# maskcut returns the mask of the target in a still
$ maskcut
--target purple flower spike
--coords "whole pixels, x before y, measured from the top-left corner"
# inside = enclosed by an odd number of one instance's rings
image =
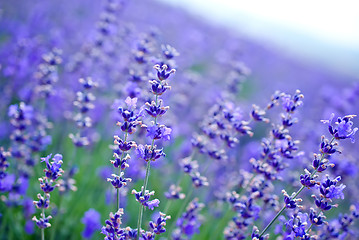
[[[339,199],[339,198],[344,199],[344,195],[342,191],[346,186],[342,184],[338,186],[337,187],[337,183],[341,180],[341,177],[340,176],[336,178],[333,180],[329,179],[329,176],[326,176],[326,178],[321,184],[320,188],[320,192],[325,198],[332,199],[334,198]]]
[[[146,103],[147,108],[145,110],[150,116],[155,117],[161,116],[165,114],[169,108],[168,106],[165,107],[161,106],[163,101],[160,99],[158,105],[156,105],[155,101],[152,101],[151,104],[147,102]]]
[[[119,227],[122,223],[121,217],[124,213],[122,208],[120,208],[114,215],[111,211],[110,216],[111,217],[107,220],[106,221],[106,226],[103,226],[101,230],[101,233],[107,236],[106,237],[105,239],[116,239],[118,238],[114,236],[121,235],[122,231],[123,230]]]
[[[6,192],[11,190],[14,183],[15,183],[16,177],[14,174],[8,174],[2,179],[0,179],[0,192]]]
[[[81,221],[82,221],[83,224],[85,224],[85,228],[83,232],[82,231],[82,236],[87,239],[91,238],[94,232],[95,232],[101,229],[101,227],[100,220],[101,216],[97,211],[93,209],[89,209],[89,210],[85,212],[84,216]]]
[[[50,196],[49,194],[45,194],[45,198],[39,194],[37,196],[39,200],[37,201],[33,201],[33,204],[39,209],[43,209],[41,208],[47,209],[49,206],[49,200]]]
[[[199,203],[197,198],[196,198],[190,202],[187,207],[185,212],[182,215],[177,221],[176,223],[177,227],[171,234],[172,234],[172,239],[189,239],[193,236],[192,235],[199,232],[199,229],[201,225],[201,221],[200,218],[199,213],[204,206],[204,204],[203,203]]]

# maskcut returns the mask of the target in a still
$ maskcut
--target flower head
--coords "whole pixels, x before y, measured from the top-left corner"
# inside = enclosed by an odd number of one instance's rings
[[[166,227],[166,221],[171,218],[170,216],[166,216],[166,214],[160,212],[160,216],[158,218],[155,222],[151,221],[150,221],[149,225],[151,230],[156,234],[160,234],[166,232],[165,225]]]
[[[152,210],[155,208],[153,207],[158,207],[160,202],[158,199],[155,199],[150,201],[150,196],[154,195],[154,193],[156,192],[147,190],[143,191],[143,188],[145,187],[142,186],[140,191],[137,192],[134,188],[132,191],[132,194],[134,194],[136,198],[136,202],[137,201],[144,206],[147,207]]]
[[[333,180],[329,179],[329,176],[326,176],[326,178],[321,184],[320,188],[320,192],[325,198],[332,199],[334,198],[339,199],[339,198],[344,199],[344,195],[342,191],[346,186],[342,184],[338,185],[337,183],[341,180],[341,178],[340,176],[338,177]]]
[[[49,221],[52,217],[50,215],[46,217],[43,217],[42,212],[41,214],[41,218],[39,219],[37,219],[35,215],[32,219],[32,220],[36,222],[37,226],[41,229],[47,228],[52,226],[51,225],[49,222]]]
[[[45,174],[48,179],[56,180],[63,172],[63,171],[61,168],[62,163],[63,163],[61,154],[56,154],[52,159],[53,161],[51,162],[49,161],[52,155],[53,154],[51,154],[44,158],[41,158],[41,162],[45,162],[46,164],[47,169],[44,170]]]
[[[168,79],[171,74],[177,72],[175,71],[177,70],[173,69],[168,70],[168,66],[165,64],[164,64],[161,66],[158,64],[154,66],[154,69],[158,70],[157,71],[157,75],[158,79],[162,81],[163,80],[164,80]]]
[[[172,129],[168,127],[167,127],[164,125],[157,124],[155,125],[154,125],[147,127],[147,135],[145,136],[152,138],[150,139],[155,139],[157,140],[162,139],[169,142],[172,131]]]
[[[162,156],[164,157],[166,155],[163,151],[163,149],[156,149],[157,146],[155,144],[153,147],[150,145],[144,145],[140,144],[136,150],[139,157],[147,162],[150,161],[154,161],[158,159]]]
[[[353,129],[352,128],[353,122],[350,120],[356,116],[357,115],[349,115],[342,117],[338,117],[336,121],[334,127],[333,125],[334,113],[333,113],[330,118],[329,120],[322,120],[322,122],[328,124],[328,128],[331,135],[337,139],[343,139],[350,138],[353,144],[355,141],[354,136],[358,129],[357,127]]]

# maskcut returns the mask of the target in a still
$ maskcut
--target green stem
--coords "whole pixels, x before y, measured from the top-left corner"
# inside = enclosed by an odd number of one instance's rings
[[[265,228],[260,235],[259,238],[263,236],[267,229],[271,228],[270,227],[277,219],[283,212],[286,208],[286,206],[283,206],[282,208],[272,220]]]
[[[137,237],[136,239],[138,240],[140,236],[140,232],[142,223],[143,214],[144,210],[144,206],[140,203],[139,213],[138,217],[137,230]],[[146,174],[142,191],[142,195],[143,197],[147,188],[148,180],[150,172],[150,165],[151,161],[150,159],[147,163],[146,170]],[[151,148],[153,151],[154,149],[154,143],[155,139],[152,139]],[[158,95],[156,95],[155,101],[156,107],[158,103]],[[154,123],[156,126],[157,122],[157,115],[154,120]]]
[[[305,234],[309,233],[310,229],[314,226],[313,225],[312,223],[308,229],[307,229],[305,233],[307,233]]]
[[[170,207],[172,200],[170,199],[168,199],[163,212],[167,214],[168,211]]]
[[[41,239],[44,240],[45,240],[44,228],[41,228]],[[43,207],[42,212],[42,216],[45,220],[45,210]]]
[[[145,207],[141,204],[140,204],[138,220],[137,229],[137,239],[139,239],[141,226],[142,224],[142,220],[144,208]],[[146,190],[149,176],[150,168],[150,161],[147,162],[146,171],[146,175],[143,188],[142,191],[142,195],[143,197]]]

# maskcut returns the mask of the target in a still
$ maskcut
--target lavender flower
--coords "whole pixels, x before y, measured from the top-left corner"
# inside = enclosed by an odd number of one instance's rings
[[[44,229],[52,226],[48,221],[52,218],[50,215],[46,217],[45,213],[45,209],[49,208],[49,204],[50,194],[55,188],[61,186],[55,182],[62,175],[63,171],[61,168],[62,163],[62,155],[57,154],[52,158],[52,162],[50,162],[51,154],[46,157],[42,158],[42,162],[46,162],[46,167],[44,171],[46,175],[42,178],[39,178],[40,183],[40,187],[44,193],[43,195],[37,194],[38,200],[33,202],[37,208],[42,210],[39,220],[35,215],[32,219],[37,225],[41,230],[42,239],[44,239]]]
[[[112,184],[114,188],[118,189],[122,187],[127,185],[127,183],[132,181],[132,179],[130,178],[123,178],[124,172],[121,172],[121,175],[119,176],[115,174],[110,175],[114,178],[107,178],[107,181],[111,182],[111,184]]]
[[[3,179],[7,176],[7,172],[6,171],[9,166],[9,163],[7,162],[7,158],[11,156],[10,152],[5,151],[1,146],[0,149],[0,189],[4,188],[2,186],[1,188]]]
[[[54,48],[52,51],[42,56],[42,62],[43,63],[39,64],[37,72],[35,74],[35,78],[37,79],[38,83],[36,90],[37,93],[46,98],[50,96],[52,94],[53,88],[53,84],[58,81],[58,67],[62,62],[62,57],[61,59],[62,52],[60,49]]]
[[[147,207],[152,210],[155,208],[153,207],[158,207],[160,202],[158,199],[149,200],[150,196],[154,195],[155,192],[153,191],[150,192],[149,190],[142,191],[144,190],[144,187],[142,185],[141,191],[137,192],[134,188],[132,191],[132,194],[135,194],[136,200],[138,202],[145,207]]]
[[[330,180],[328,175],[327,175],[325,180],[320,184],[320,192],[324,197],[329,199],[338,198],[344,199],[344,195],[342,191],[346,186],[342,184],[338,186],[337,185],[337,184],[341,179],[340,175],[333,180]]]
[[[157,235],[161,234],[162,233],[166,232],[165,225],[166,227],[166,221],[171,218],[170,216],[166,216],[166,214],[160,212],[159,215],[160,215],[155,222],[151,221],[149,222],[149,226],[151,230],[152,231]]]
[[[353,144],[355,141],[354,137],[355,133],[359,130],[356,128],[352,129],[353,122],[350,120],[356,116],[357,115],[349,115],[342,117],[343,118],[339,117],[337,119],[337,123],[336,121],[334,127],[333,125],[334,113],[333,113],[330,118],[329,120],[322,120],[322,122],[328,124],[328,128],[331,135],[336,139],[343,139],[350,138]]]
[[[122,230],[120,227],[121,223],[122,225],[121,217],[123,214],[123,210],[121,207],[114,215],[111,211],[110,215],[110,219],[106,220],[106,226],[103,226],[100,232],[106,236],[104,239],[107,240],[114,240],[118,239],[118,236],[122,234]]]
[[[99,85],[93,81],[91,77],[87,77],[86,79],[82,78],[79,79],[79,83],[83,86],[83,91],[78,91],[76,94],[76,99],[73,104],[78,109],[78,113],[74,115],[73,119],[76,123],[77,127],[79,128],[79,132],[75,134],[71,133],[69,136],[73,142],[76,147],[81,147],[89,145],[90,141],[89,137],[85,135],[85,129],[92,127],[92,119],[88,115],[89,111],[94,108],[93,102],[96,98],[91,91]]]
[[[181,189],[182,191],[181,187],[177,186],[173,184],[172,184],[169,189],[167,193],[166,191],[164,194],[167,199],[183,199],[185,198],[185,194],[184,193],[180,193]]]
[[[82,236],[87,239],[89,239],[92,237],[93,233],[101,229],[100,219],[101,217],[99,213],[95,210],[92,208],[85,212],[84,216],[81,221],[82,221],[83,224],[85,224],[85,228],[83,232],[82,231]]]
[[[191,236],[199,231],[199,226],[200,228],[201,224],[199,220],[199,213],[204,206],[204,204],[198,202],[198,199],[195,199],[189,203],[186,209],[186,210],[179,219],[178,219],[176,224],[177,228],[173,231],[172,236],[172,238],[176,240],[183,239],[182,236],[186,236],[187,238],[191,238]]]
[[[337,125],[334,129],[331,123],[332,122],[333,114],[331,120],[323,122],[329,123],[329,132],[334,137],[330,141],[323,137],[320,146],[321,155],[315,154],[312,165],[315,170],[311,173],[307,170],[305,170],[306,174],[301,176],[300,178],[302,186],[297,192],[294,192],[290,197],[283,189],[284,197],[284,206],[267,226],[261,234],[261,237],[264,233],[282,213],[286,208],[295,209],[300,206],[296,203],[303,200],[297,197],[302,191],[306,187],[310,188],[317,184],[320,192],[319,196],[312,195],[315,199],[315,204],[320,211],[327,211],[334,207],[338,206],[330,204],[333,198],[345,198],[342,192],[345,187],[346,186],[342,184],[338,186],[337,183],[341,180],[340,176],[332,180],[327,176],[325,180],[319,183],[314,181],[314,178],[318,177],[316,173],[325,171],[328,166],[333,166],[326,157],[327,157],[337,152],[336,146],[339,144],[333,140],[336,139],[341,139],[350,138],[354,135],[356,130],[351,130],[352,123],[349,123],[353,115],[349,115],[350,117],[339,118]],[[337,134],[343,130],[338,130],[343,126],[347,134],[346,136]],[[308,238],[307,234],[304,234],[301,228],[300,232],[300,236],[304,238]],[[341,125],[342,121],[345,123]]]
[[[308,223],[308,215],[304,213],[299,212],[293,216],[292,217],[289,221],[285,223],[286,227],[290,229],[292,237],[304,237],[306,233],[306,226]]]

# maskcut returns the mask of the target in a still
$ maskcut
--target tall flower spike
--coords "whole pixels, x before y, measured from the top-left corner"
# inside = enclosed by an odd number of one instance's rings
[[[50,193],[56,188],[60,186],[59,182],[56,182],[63,172],[61,168],[62,162],[62,154],[56,154],[52,159],[52,163],[50,161],[52,154],[51,154],[46,157],[42,158],[42,162],[46,162],[46,168],[44,169],[45,177],[39,178],[41,190],[44,192],[43,197],[40,193],[37,196],[39,200],[37,201],[33,201],[34,205],[39,209],[42,209],[42,213],[40,215],[40,220],[35,216],[31,219],[36,222],[37,226],[41,229],[41,239],[45,239],[44,229],[49,227],[52,225],[48,222],[52,218],[50,215],[46,217],[45,214],[45,209],[49,208],[50,198]]]
[[[70,133],[69,136],[73,142],[76,147],[82,147],[90,144],[90,140],[88,136],[85,135],[85,129],[92,127],[92,118],[88,115],[90,110],[96,106],[93,103],[96,98],[91,91],[99,85],[93,81],[91,77],[81,78],[80,77],[79,82],[84,90],[76,92],[76,99],[72,104],[78,109],[78,113],[74,114],[73,119],[77,125],[79,129],[76,134]]]
[[[101,216],[96,210],[92,208],[85,212],[84,216],[81,220],[82,223],[85,224],[85,228],[83,232],[82,231],[82,236],[87,239],[90,239],[95,231],[97,231],[101,229],[101,227],[100,220]]]
[[[189,239],[193,236],[192,235],[199,232],[199,227],[200,229],[201,223],[199,213],[204,206],[204,204],[203,203],[199,203],[197,198],[196,198],[190,202],[187,207],[186,210],[179,219],[178,219],[176,224],[177,228],[171,233],[172,237],[172,239],[178,240],[183,239]],[[185,236],[187,238],[182,238]]]

